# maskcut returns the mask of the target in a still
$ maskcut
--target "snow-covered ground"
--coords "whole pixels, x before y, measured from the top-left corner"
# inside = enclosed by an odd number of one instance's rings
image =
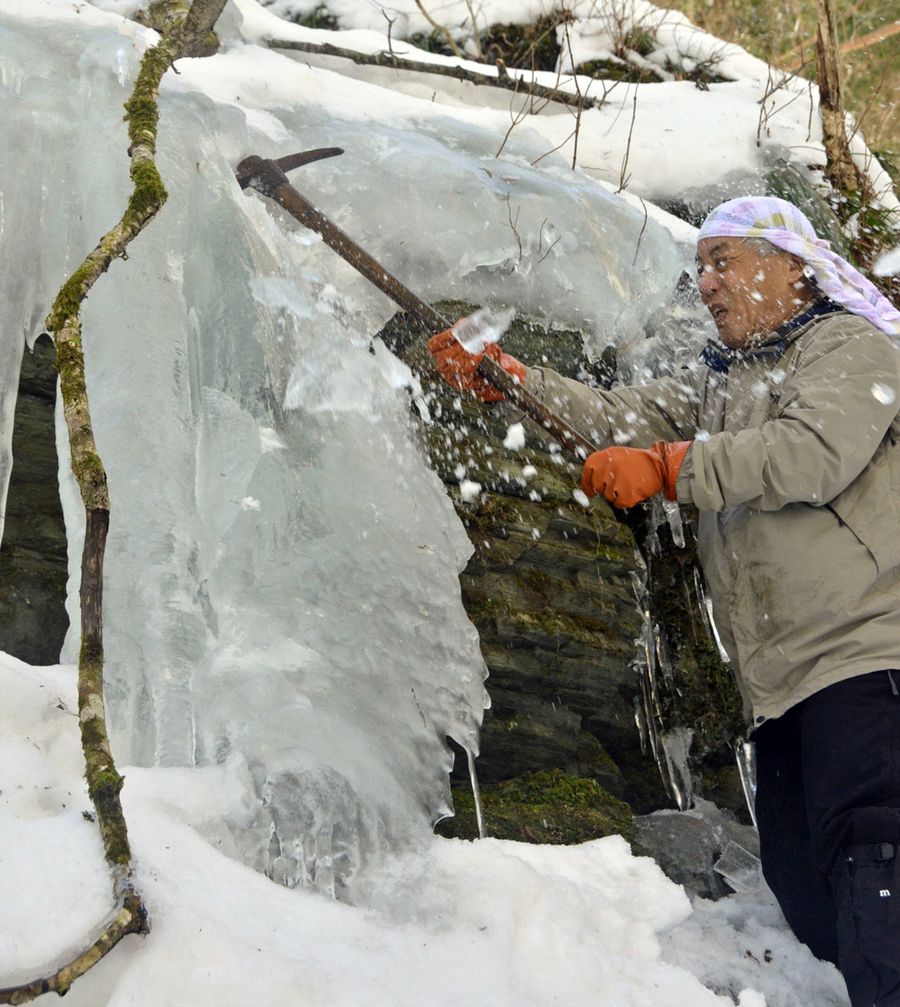
[[[149,908],[153,930],[145,937],[129,937],[73,986],[65,1001],[68,1007],[398,1007],[473,1005],[477,1007],[713,1007],[845,1007],[843,984],[834,967],[817,962],[790,934],[766,891],[692,906],[683,890],[666,879],[652,860],[632,856],[625,841],[615,836],[572,847],[536,846],[493,840],[467,842],[431,837],[420,848],[389,858],[369,880],[370,894],[365,908],[345,905],[303,888],[287,890],[226,855],[205,838],[212,823],[240,799],[241,768],[232,764],[208,769],[126,768],[123,797],[137,869],[137,882]],[[2,654],[0,665],[0,984],[31,977],[96,926],[110,906],[110,888],[96,825],[84,817],[91,809],[84,785],[75,706],[75,669],[69,666],[34,668]],[[51,994],[36,1002],[58,1002]]]

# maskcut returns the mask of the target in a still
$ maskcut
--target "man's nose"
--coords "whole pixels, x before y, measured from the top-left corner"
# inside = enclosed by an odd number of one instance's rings
[[[711,296],[718,288],[718,277],[714,270],[709,269],[701,269],[698,279],[698,285],[701,296],[706,297]]]

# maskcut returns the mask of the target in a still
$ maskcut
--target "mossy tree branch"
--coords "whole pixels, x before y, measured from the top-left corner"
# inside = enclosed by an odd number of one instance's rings
[[[81,647],[78,672],[79,718],[89,794],[95,807],[106,859],[112,871],[115,905],[95,936],[71,960],[26,983],[0,989],[0,1004],[23,1004],[46,992],[65,994],[71,985],[127,934],[147,931],[147,912],[134,884],[127,830],[119,796],[123,781],[115,766],[107,731],[103,695],[102,584],[110,506],[106,473],[94,439],[85,376],[80,312],[86,295],[115,258],[122,258],[129,243],[151,222],[168,197],[155,164],[159,89],[162,77],[175,60],[193,51],[200,40],[208,38],[226,0],[194,0],[186,15],[172,22],[156,46],[145,52],[132,94],[126,104],[133,189],[121,220],[108,232],[59,290],[46,323],[56,340],[61,392],[69,438],[72,467],[87,514],[81,581]]]

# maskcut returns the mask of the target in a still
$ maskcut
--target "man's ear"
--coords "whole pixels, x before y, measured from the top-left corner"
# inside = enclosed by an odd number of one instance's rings
[[[789,253],[790,272],[793,277],[798,280],[807,278],[806,265],[805,261],[792,253]]]

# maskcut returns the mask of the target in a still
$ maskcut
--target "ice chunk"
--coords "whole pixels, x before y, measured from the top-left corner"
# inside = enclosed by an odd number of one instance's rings
[[[508,309],[495,313],[486,308],[481,308],[455,323],[453,327],[453,335],[467,351],[474,354],[482,353],[489,344],[498,342],[515,316],[515,309]]]
[[[464,479],[460,483],[460,493],[461,499],[465,502],[471,502],[477,499],[482,490],[482,485],[475,481]]]
[[[760,858],[732,840],[728,840],[714,866],[716,871],[735,892],[746,892],[756,890],[762,882]]]
[[[503,443],[506,448],[510,450],[521,450],[525,445],[525,436],[524,425],[521,423],[513,423],[508,428]]]

